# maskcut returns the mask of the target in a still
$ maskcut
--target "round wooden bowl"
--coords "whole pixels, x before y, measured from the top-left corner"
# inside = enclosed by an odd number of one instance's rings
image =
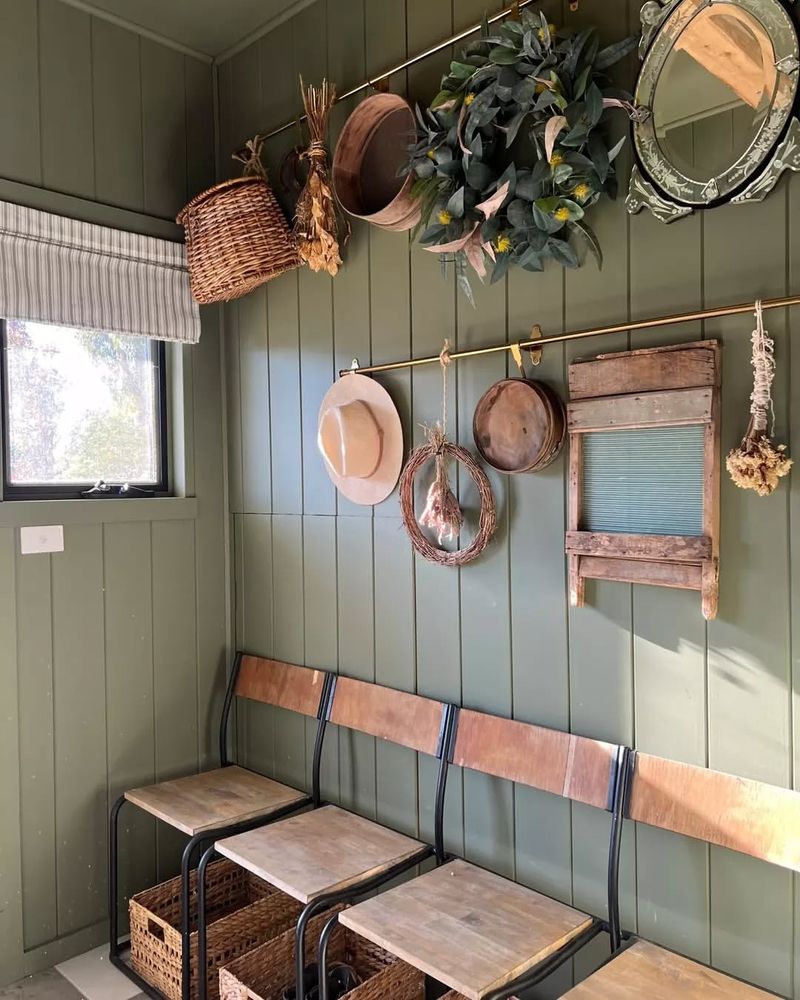
[[[473,419],[473,433],[476,446],[483,460],[496,470],[507,474],[536,472],[545,468],[555,460],[563,445],[566,429],[565,408],[557,394],[541,382],[520,378],[507,378],[493,385],[479,400]]]
[[[333,159],[332,180],[339,203],[351,215],[387,230],[404,231],[414,228],[420,217],[419,201],[411,196],[413,175],[400,173],[409,161],[409,148],[416,134],[416,125],[412,108],[402,97],[389,93],[378,93],[360,103],[348,119],[340,135]]]

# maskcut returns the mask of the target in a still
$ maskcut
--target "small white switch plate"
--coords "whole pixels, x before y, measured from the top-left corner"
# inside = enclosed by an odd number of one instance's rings
[[[21,554],[28,554],[54,552],[60,552],[64,550],[64,534],[62,525],[52,525],[48,526],[29,526],[20,528]]]

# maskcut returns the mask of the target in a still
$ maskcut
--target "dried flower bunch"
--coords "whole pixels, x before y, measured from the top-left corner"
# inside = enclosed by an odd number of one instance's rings
[[[788,474],[793,464],[785,445],[776,445],[768,432],[768,420],[774,418],[771,388],[775,373],[774,342],[768,335],[763,324],[763,312],[760,300],[756,305],[756,327],[752,335],[752,363],[754,374],[754,385],[751,397],[751,416],[745,436],[738,448],[732,450],[727,457],[726,466],[734,484],[745,489],[751,489],[761,496],[768,496],[777,488],[780,479]]]
[[[637,45],[634,37],[600,49],[596,31],[591,28],[570,36],[562,35],[541,12],[526,10],[507,19],[493,35],[486,23],[481,38],[468,47],[443,79],[441,91],[425,111],[418,110],[419,132],[411,167],[416,177],[413,192],[421,199],[423,224],[420,243],[455,262],[461,288],[471,296],[465,267],[468,262],[482,280],[490,271],[492,282],[501,278],[512,264],[530,271],[541,271],[549,258],[567,267],[578,267],[579,259],[570,237],[578,234],[602,263],[599,242],[584,219],[587,209],[603,196],[616,194],[614,163],[626,139],[610,144],[607,125],[611,107],[629,110],[629,95],[611,88],[605,72]]]
[[[400,506],[403,523],[416,551],[427,560],[446,566],[458,566],[467,564],[479,556],[490,542],[496,528],[496,508],[490,482],[484,471],[469,452],[447,440],[447,373],[451,360],[447,339],[440,354],[442,377],[442,421],[432,428],[424,427],[428,443],[413,449],[400,478]],[[443,541],[458,539],[465,518],[458,500],[450,487],[448,468],[451,457],[465,467],[478,491],[480,506],[478,530],[471,543],[462,549],[451,551],[441,548]],[[427,495],[425,509],[417,522],[414,506],[414,482],[416,473],[432,459],[435,464],[435,474]],[[432,543],[421,530],[421,525],[430,528],[436,534],[438,546]]]
[[[332,276],[336,275],[342,263],[339,240],[339,216],[329,177],[328,156],[325,144],[329,114],[336,97],[335,88],[325,80],[319,88],[312,86],[305,87],[301,78],[301,92],[308,124],[310,142],[308,148],[302,155],[309,163],[308,178],[297,202],[294,230],[300,257],[313,271],[325,271]]]
[[[434,530],[440,547],[446,539],[451,541],[457,538],[463,524],[463,513],[457,500],[450,487],[448,471],[448,455],[444,447],[446,439],[442,426],[438,425],[431,429],[426,429],[429,445],[435,457],[435,476],[428,491],[425,508],[419,519],[419,524]]]

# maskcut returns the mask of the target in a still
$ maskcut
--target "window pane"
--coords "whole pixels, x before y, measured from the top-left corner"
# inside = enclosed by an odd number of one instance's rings
[[[704,426],[693,426],[594,432],[583,435],[582,530],[638,534],[698,536],[702,534],[704,466]]]
[[[11,484],[61,484],[95,482],[100,479],[110,482],[157,483],[159,479],[159,439],[156,415],[157,372],[148,338],[64,328],[56,326],[10,320],[6,324],[8,403],[8,476]]]

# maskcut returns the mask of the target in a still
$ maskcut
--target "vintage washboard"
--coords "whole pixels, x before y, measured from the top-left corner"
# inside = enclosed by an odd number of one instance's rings
[[[566,545],[569,567],[570,604],[581,607],[585,601],[585,579],[590,578],[700,590],[704,618],[717,616],[718,587],[720,442],[719,437],[720,346],[716,340],[606,355],[570,364],[568,426],[570,441],[569,513]]]

